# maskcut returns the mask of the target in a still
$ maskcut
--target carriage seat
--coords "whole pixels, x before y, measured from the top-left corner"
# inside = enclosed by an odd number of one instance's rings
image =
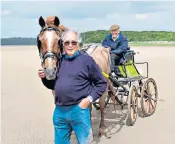
[[[118,75],[122,77],[129,78],[136,77],[140,75],[135,65],[134,56],[134,55],[137,53],[133,51],[135,50],[127,50],[126,53],[123,54],[123,57],[122,57],[118,66],[116,66],[116,69],[120,75]]]
[[[133,51],[135,50],[127,50],[123,55],[121,59],[120,60],[119,66],[120,65],[122,65],[127,64],[127,63],[132,61],[133,63],[134,61],[134,55],[137,54]]]

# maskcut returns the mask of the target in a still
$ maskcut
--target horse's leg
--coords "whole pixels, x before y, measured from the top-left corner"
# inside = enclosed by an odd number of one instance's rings
[[[92,104],[90,104],[90,112],[91,124],[92,126]]]
[[[109,137],[106,131],[106,128],[104,118],[105,112],[104,114],[105,104],[105,98],[106,98],[104,94],[100,99],[99,101],[100,107],[101,118],[99,130],[99,136],[105,136],[106,138],[110,138],[110,135]]]
[[[116,93],[116,90],[113,88],[112,83],[110,80],[109,82],[108,85],[109,83],[108,89],[109,87],[109,91],[108,94],[113,103],[114,108],[115,110],[115,105],[117,104],[116,101],[115,97]]]
[[[104,115],[105,101],[105,96],[104,95],[99,99],[100,111],[101,117],[99,131],[99,135],[101,136],[105,135],[105,127],[106,129],[104,122]]]
[[[90,116],[92,129],[93,138],[94,140],[94,135],[92,122],[92,104],[90,104]]]
[[[104,94],[100,99],[99,101],[100,107],[101,118],[100,125],[99,135],[102,136],[104,135],[105,137],[109,138],[111,137],[107,135],[109,134],[107,134],[105,125],[104,118],[105,112],[104,114],[105,104],[105,98],[106,98]],[[112,82],[110,81],[108,81],[108,91],[109,89],[108,95],[109,95],[111,99],[114,104],[114,109],[115,107],[116,102],[115,98],[115,94],[116,92],[112,85]]]

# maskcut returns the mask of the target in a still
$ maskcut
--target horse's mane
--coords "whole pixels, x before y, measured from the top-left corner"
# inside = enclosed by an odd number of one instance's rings
[[[99,66],[102,71],[108,73],[110,72],[110,54],[109,50],[110,52],[109,48],[106,48],[99,44],[89,44],[91,45],[86,45],[81,47],[80,49],[81,51],[85,51],[86,53],[92,57]]]
[[[67,30],[69,29],[65,26],[61,24],[57,27],[54,25],[55,16],[49,16],[46,18],[46,22],[47,26],[49,26],[54,27],[58,29],[62,32],[66,31]]]

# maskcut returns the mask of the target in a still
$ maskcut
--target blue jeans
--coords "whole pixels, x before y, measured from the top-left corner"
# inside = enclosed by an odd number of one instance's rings
[[[77,138],[79,144],[90,144],[93,140],[92,129],[90,115],[90,109],[88,108],[84,109],[80,108],[78,104],[74,105],[68,106],[56,106],[54,112],[53,117],[53,121],[55,136],[55,144],[70,144],[70,137],[72,130],[74,131]]]

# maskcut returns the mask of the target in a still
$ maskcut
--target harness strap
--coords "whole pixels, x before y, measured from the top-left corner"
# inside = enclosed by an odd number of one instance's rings
[[[83,51],[89,55],[93,53],[93,51],[99,46],[97,45],[89,45],[85,46],[80,50]]]

